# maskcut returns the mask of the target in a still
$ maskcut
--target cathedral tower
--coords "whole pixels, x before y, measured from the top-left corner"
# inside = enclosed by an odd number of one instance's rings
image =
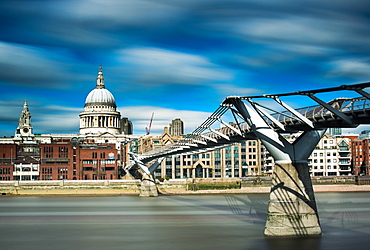
[[[84,111],[80,113],[80,134],[101,134],[106,132],[114,134],[120,134],[120,112],[116,111],[116,105],[115,100],[111,92],[105,88],[104,79],[102,69],[101,65],[97,77],[96,88],[91,91],[86,98],[84,107]]]

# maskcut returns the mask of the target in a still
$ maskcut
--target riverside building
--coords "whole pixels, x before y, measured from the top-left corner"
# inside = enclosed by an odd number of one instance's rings
[[[352,155],[351,152],[353,137],[349,136],[337,135],[333,135],[325,134],[316,146],[308,159],[308,165],[310,169],[310,173],[311,177],[331,176],[335,176],[352,175],[351,160]],[[296,135],[292,135],[286,138],[292,142],[296,137]]]
[[[262,145],[259,140],[249,140],[241,143],[237,143],[223,148],[207,152],[196,154],[167,156],[162,162],[160,166],[154,174],[156,178],[168,178],[172,179],[179,178],[238,178],[248,176],[272,175],[273,158]],[[139,153],[143,153],[163,146],[167,144],[178,142],[182,137],[170,133],[166,126],[162,135],[156,136],[149,136],[140,138],[138,142],[139,146]]]
[[[361,133],[358,137],[353,140],[352,145],[351,152],[352,150],[352,156],[353,170],[355,175],[370,175],[370,132],[369,130],[365,130],[361,132]]]

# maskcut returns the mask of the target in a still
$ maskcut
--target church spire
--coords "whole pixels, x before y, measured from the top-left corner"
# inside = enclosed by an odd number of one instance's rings
[[[32,134],[31,115],[29,111],[28,105],[26,100],[25,99],[23,107],[18,123],[18,127],[15,134],[17,136],[21,135],[22,136],[28,136],[32,135]]]
[[[98,89],[104,89],[105,87],[103,74],[102,69],[102,65],[100,65],[98,74],[97,78],[97,82],[96,87]]]

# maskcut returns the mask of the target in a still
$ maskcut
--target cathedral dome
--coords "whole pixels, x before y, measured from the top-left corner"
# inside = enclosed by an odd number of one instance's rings
[[[96,88],[91,91],[88,95],[85,101],[85,107],[87,106],[100,104],[105,105],[116,107],[116,105],[115,100],[113,95],[109,90],[105,89],[104,79],[102,71],[102,67],[100,67],[100,68],[97,79]]]
[[[93,89],[88,95],[85,102],[85,105],[95,104],[99,104],[110,105],[116,106],[115,100],[112,94],[109,90],[105,89]]]

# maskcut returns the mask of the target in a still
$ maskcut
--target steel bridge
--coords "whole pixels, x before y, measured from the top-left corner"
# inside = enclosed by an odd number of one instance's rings
[[[201,153],[250,139],[259,139],[273,157],[275,163],[272,176],[272,183],[265,230],[265,236],[312,236],[321,235],[321,231],[315,199],[307,161],[313,150],[324,134],[327,128],[354,128],[361,124],[370,124],[370,94],[364,90],[370,86],[370,82],[358,84],[289,93],[248,96],[228,96],[220,105],[204,122],[191,133],[184,136],[179,142],[138,155],[132,154],[133,162],[126,170],[130,168],[139,169],[142,173],[142,196],[157,196],[155,181],[152,175],[164,157],[172,155]],[[282,99],[296,96],[306,98],[317,105],[301,108],[294,108]],[[328,95],[333,96],[351,96],[349,97],[339,97],[325,102],[319,95]],[[297,133],[297,137],[294,142],[287,141],[283,135]],[[146,166],[152,161],[152,166]]]
[[[338,128],[354,128],[361,124],[370,124],[370,94],[364,91],[365,88],[370,87],[370,83],[363,83],[354,85],[343,85],[339,87],[280,94],[252,96],[229,96],[220,104],[219,108],[191,133],[183,136],[182,140],[176,143],[138,155],[138,159],[145,163],[164,156],[183,154],[191,154],[212,150],[218,147],[223,147],[231,144],[250,139],[257,139],[250,126],[244,120],[235,102],[246,102],[264,119],[270,128],[279,133],[293,133],[301,131],[305,131],[337,127]],[[310,98],[319,104],[317,105],[294,109],[280,99],[290,96],[300,96]],[[343,91],[348,91],[353,92],[359,96],[348,98],[339,98],[326,102],[318,98],[316,94],[334,92],[339,94]],[[262,103],[267,99],[272,100],[276,105],[271,108]]]

